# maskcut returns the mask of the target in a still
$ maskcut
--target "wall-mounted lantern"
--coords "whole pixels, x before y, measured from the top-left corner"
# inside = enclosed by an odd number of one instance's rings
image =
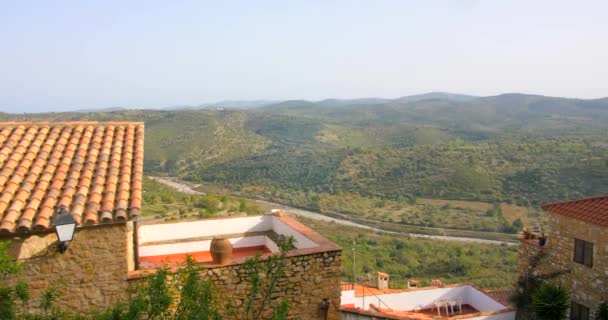
[[[55,228],[56,235],[59,242],[58,251],[63,254],[68,248],[69,242],[73,240],[73,238],[76,226],[76,222],[69,211],[66,210],[65,207],[60,207],[56,212],[54,218],[53,216],[52,224]]]

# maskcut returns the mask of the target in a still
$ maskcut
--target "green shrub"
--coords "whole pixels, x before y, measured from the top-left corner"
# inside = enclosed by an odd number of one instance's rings
[[[542,320],[561,320],[565,318],[569,307],[569,293],[565,288],[551,283],[545,282],[538,287],[533,293],[532,298],[532,304],[531,309],[536,318]]]

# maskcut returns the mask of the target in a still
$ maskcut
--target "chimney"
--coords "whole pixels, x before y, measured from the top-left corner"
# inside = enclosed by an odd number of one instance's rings
[[[408,279],[408,288],[417,288],[419,283],[418,281],[414,279],[410,279],[409,281]]]
[[[281,217],[285,216],[285,214],[284,210],[280,209],[272,209],[271,212],[271,214],[277,217]]]
[[[377,288],[381,290],[390,288],[389,287],[389,280],[390,276],[386,273],[382,272],[378,272],[377,275]]]

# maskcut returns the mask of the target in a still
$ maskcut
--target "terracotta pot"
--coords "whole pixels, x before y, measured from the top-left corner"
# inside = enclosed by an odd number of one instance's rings
[[[523,234],[525,240],[530,239],[531,235],[528,231],[524,231]]]
[[[233,247],[229,240],[224,238],[215,238],[211,241],[210,248],[210,252],[214,263],[221,264],[226,264],[230,262],[232,257],[232,253]]]

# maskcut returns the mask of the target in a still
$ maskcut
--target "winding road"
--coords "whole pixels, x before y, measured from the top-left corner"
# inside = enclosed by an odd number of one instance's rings
[[[321,221],[331,222],[347,226],[359,228],[381,233],[409,236],[416,238],[433,239],[437,240],[476,243],[502,245],[500,244],[512,245],[516,245],[517,243],[502,241],[477,238],[446,236],[411,233],[391,231],[373,227],[338,218],[329,217],[320,213],[301,209],[263,200],[250,199],[251,201],[282,209],[288,214],[293,216],[300,217]],[[205,194],[193,188],[197,186],[172,177],[150,177],[150,178],[184,193],[191,194]]]

